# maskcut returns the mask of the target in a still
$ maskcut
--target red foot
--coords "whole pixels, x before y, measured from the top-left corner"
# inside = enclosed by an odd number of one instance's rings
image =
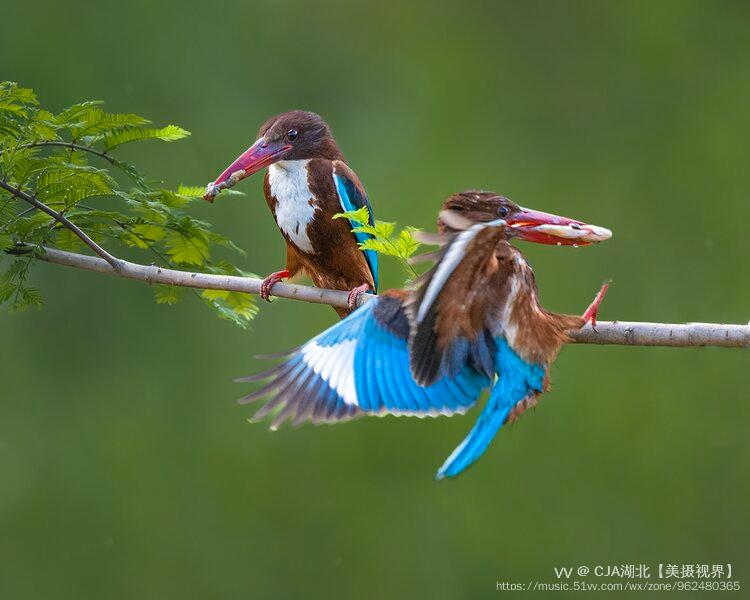
[[[260,295],[262,299],[269,301],[270,294],[272,289],[275,284],[283,280],[283,278],[289,277],[289,273],[288,270],[282,270],[271,274],[263,280],[260,290]]]
[[[609,287],[609,283],[604,283],[592,302],[583,314],[584,324],[590,321],[594,330],[596,326],[597,311]]]
[[[370,288],[368,284],[363,284],[354,288],[349,292],[348,299],[348,305],[350,310],[355,310],[358,306],[358,301],[360,296],[367,292]]]

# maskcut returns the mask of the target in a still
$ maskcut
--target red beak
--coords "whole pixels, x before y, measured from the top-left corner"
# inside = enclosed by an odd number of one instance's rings
[[[203,197],[207,201],[212,202],[218,193],[223,189],[231,187],[241,180],[259,171],[265,167],[281,159],[291,150],[292,146],[281,141],[268,142],[262,137],[243,153],[228,167],[224,170],[214,182],[209,184]]]
[[[609,239],[612,235],[611,231],[605,228],[560,216],[523,208],[509,216],[506,221],[518,238],[537,243],[555,245],[585,245]]]

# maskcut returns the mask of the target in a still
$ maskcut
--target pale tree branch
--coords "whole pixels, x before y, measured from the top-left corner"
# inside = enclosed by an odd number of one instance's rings
[[[697,323],[675,324],[636,322],[612,322],[598,321],[595,331],[589,324],[580,331],[570,332],[574,343],[685,347],[709,346],[750,348],[750,325]],[[258,294],[262,280],[251,278],[188,272],[121,261],[119,270],[115,272],[108,263],[100,258],[45,247],[38,259],[51,263],[145,282],[193,288],[231,291]],[[278,297],[347,308],[348,292],[324,289],[278,282],[273,289],[273,294]],[[359,299],[362,304],[375,296],[366,293]]]

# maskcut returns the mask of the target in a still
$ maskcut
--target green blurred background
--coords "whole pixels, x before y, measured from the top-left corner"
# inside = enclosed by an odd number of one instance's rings
[[[496,581],[555,580],[552,567],[620,563],[733,563],[738,578],[749,587],[748,353],[737,350],[568,346],[553,369],[554,388],[537,409],[499,437],[476,467],[455,481],[436,483],[434,472],[467,431],[477,413],[451,419],[363,419],[340,426],[287,428],[275,433],[246,421],[252,411],[233,402],[250,388],[230,381],[264,366],[251,356],[296,346],[336,320],[329,308],[286,301],[264,306],[249,332],[233,327],[190,298],[175,308],[156,306],[146,285],[40,264],[33,278],[48,298],[44,310],[0,315],[2,377],[0,417],[0,598],[477,598],[496,595]],[[383,219],[430,228],[442,197],[477,186],[501,192],[520,203],[611,227],[615,238],[600,246],[582,249],[523,247],[536,270],[544,303],[553,310],[580,312],[606,277],[614,280],[600,319],[746,322],[750,315],[747,239],[750,131],[750,4],[737,2],[371,2],[366,4],[293,2],[47,2],[3,3],[0,76],[35,88],[44,105],[56,111],[81,99],[104,99],[109,110],[144,114],[158,123],[176,122],[194,133],[187,141],[122,148],[121,155],[169,184],[205,184],[249,144],[267,116],[295,107],[318,111],[325,117]],[[262,198],[260,177],[240,184],[247,195],[195,209],[248,251],[240,266],[264,275],[283,266],[284,246]],[[398,265],[383,259],[384,288],[402,283]]]

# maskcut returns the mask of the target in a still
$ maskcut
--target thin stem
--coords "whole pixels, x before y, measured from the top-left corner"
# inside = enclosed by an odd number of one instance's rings
[[[91,147],[71,142],[47,140],[43,140],[21,145],[20,149],[27,148],[51,146],[68,148],[71,150],[77,150],[90,153],[100,157],[106,160],[111,164],[115,165],[117,161],[111,156],[103,152]]]
[[[14,196],[30,204],[48,215],[69,229],[76,235],[98,255],[103,259],[116,271],[120,270],[122,261],[109,253],[100,246],[94,241],[77,226],[60,213],[52,209],[40,201],[35,197],[12,186],[3,180],[0,180],[0,186]]]
[[[30,253],[24,265],[22,274],[19,274],[18,278],[19,282],[16,288],[12,304],[12,306],[17,307],[18,305],[18,299],[24,284],[28,276],[30,265],[36,254],[43,249],[48,237],[54,228],[54,222],[47,229],[40,240],[34,245],[35,251]]]

